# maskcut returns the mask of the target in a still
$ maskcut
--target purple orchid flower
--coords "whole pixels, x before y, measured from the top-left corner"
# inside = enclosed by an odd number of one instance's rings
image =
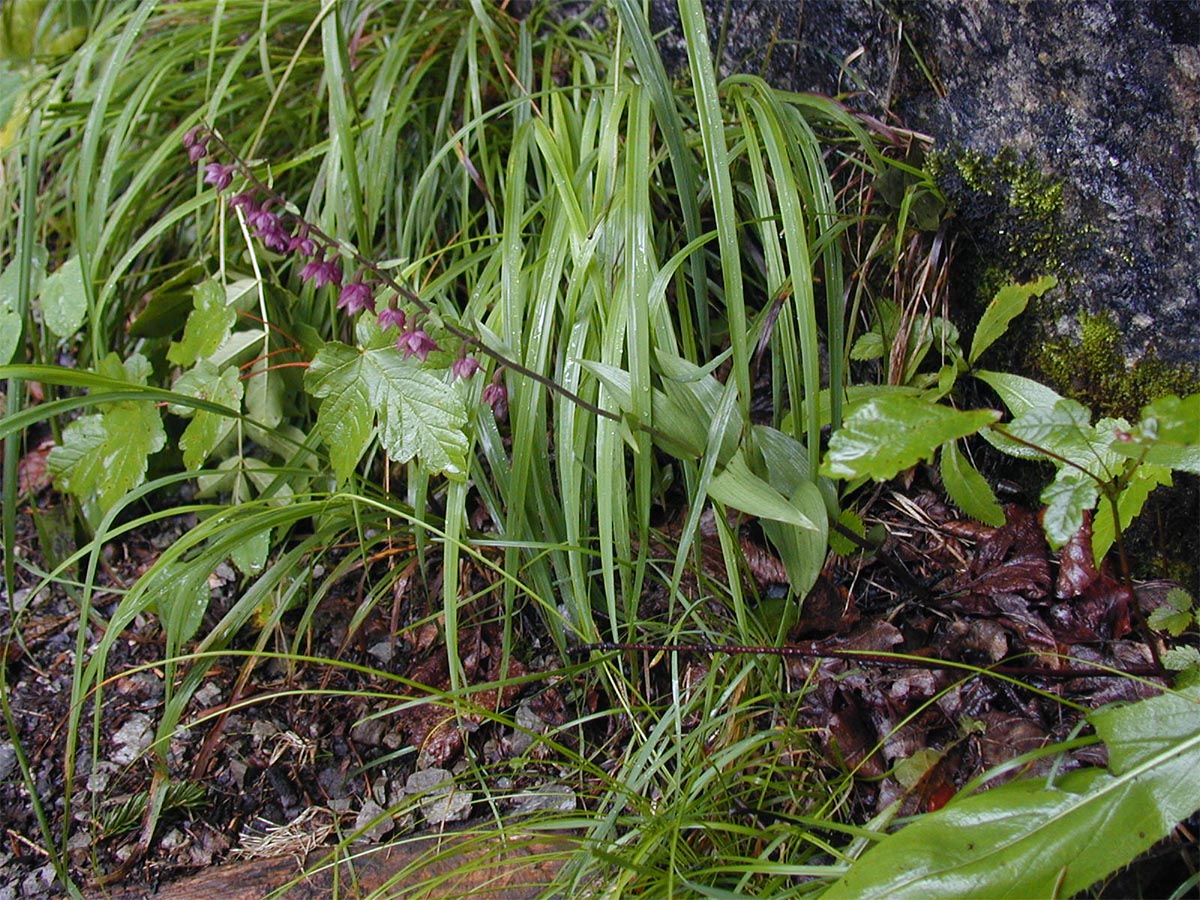
[[[455,360],[451,367],[453,377],[457,379],[466,379],[471,377],[482,368],[477,359],[471,356],[464,356]]]
[[[233,164],[209,163],[205,168],[204,183],[213,185],[219,191],[225,190],[231,183],[234,174],[237,170],[237,166]]]
[[[438,349],[437,345],[423,329],[419,328],[403,333],[396,341],[397,348],[403,352],[405,359],[415,355],[420,361],[424,362],[430,352]]]
[[[389,305],[385,309],[379,312],[377,321],[381,330],[385,330],[393,327],[404,331],[407,319],[405,311]]]
[[[374,310],[374,299],[372,286],[360,280],[355,280],[341,288],[337,308],[346,310],[348,314],[353,315],[364,309]]]
[[[335,255],[328,260],[318,257],[306,264],[302,269],[300,274],[303,281],[311,280],[315,288],[319,288],[326,284],[334,284],[340,287],[342,280],[342,272],[340,263]]]

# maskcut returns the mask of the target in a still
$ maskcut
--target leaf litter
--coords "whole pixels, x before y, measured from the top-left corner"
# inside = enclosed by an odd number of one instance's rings
[[[261,659],[240,695],[236,660],[211,669],[167,755],[171,784],[205,786],[204,801],[167,806],[145,857],[136,858],[137,830],[105,828],[123,809],[143,809],[153,773],[143,752],[162,700],[162,634],[152,617],[140,617],[114,649],[112,685],[101,708],[99,755],[93,760],[85,743],[75,768],[85,799],[69,822],[61,816],[64,728],[78,621],[70,600],[53,589],[29,596],[16,624],[0,612],[9,641],[5,661],[11,698],[37,785],[84,884],[105,871],[124,871],[124,887],[168,880],[228,858],[304,852],[357,828],[365,839],[383,840],[424,828],[443,828],[499,805],[511,814],[592,804],[604,787],[560,757],[562,749],[618,760],[631,724],[586,675],[561,673],[557,655],[540,650],[533,616],[518,616],[518,651],[504,654],[505,627],[482,570],[469,573],[476,599],[462,608],[458,652],[471,703],[455,706],[441,619],[435,557],[428,585],[411,567],[396,582],[396,605],[358,616],[360,597],[351,577],[328,595],[307,628],[311,651],[304,660]],[[1106,668],[1152,675],[1156,657],[1136,622],[1167,604],[1170,582],[1148,584],[1134,596],[1091,558],[1089,522],[1057,554],[1051,553],[1034,514],[1009,505],[1006,525],[992,528],[963,518],[930,490],[909,489],[867,521],[885,526],[890,537],[876,557],[835,557],[822,573],[789,640],[806,653],[786,658],[785,677],[797,688],[798,707],[767,716],[807,735],[816,757],[797,747],[805,763],[850,776],[849,814],[862,823],[897,803],[900,816],[933,811],[989,769],[1019,760],[992,782],[1107,763],[1102,744],[1045,757],[1036,751],[1077,734],[1088,709],[1154,695],[1161,680],[1103,677]],[[32,897],[55,894],[41,847],[11,836],[37,834],[33,810],[12,764],[6,761],[0,796],[9,843],[0,853],[1,889]],[[171,538],[134,532],[109,554],[99,596],[110,600],[150,565]],[[762,588],[774,583],[780,568],[754,527],[738,531]],[[672,702],[671,669],[660,652],[644,660],[648,703]],[[720,654],[681,652],[683,679],[690,685],[725,663]],[[731,798],[733,809],[750,821],[770,822],[770,800]],[[964,666],[995,667],[1022,668],[1022,678],[992,678]],[[301,620],[285,617],[279,639],[291,641]],[[361,664],[362,669],[323,664],[322,656]],[[218,583],[228,603],[237,585]],[[37,547],[26,516],[26,548]],[[162,533],[187,525],[166,520]],[[86,645],[100,636],[92,623]]]

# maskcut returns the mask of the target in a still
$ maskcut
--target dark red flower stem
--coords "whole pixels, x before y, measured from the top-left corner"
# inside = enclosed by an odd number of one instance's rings
[[[615,421],[621,421],[620,415],[599,407],[544,375],[534,371],[488,347],[475,335],[443,319],[444,329],[463,342],[476,348],[479,352],[516,373],[532,380],[596,416]],[[384,284],[426,315],[437,315],[432,307],[414,292],[400,284],[371,260],[363,256],[355,249],[347,247],[312,223],[306,223],[310,234],[330,248],[346,249],[359,265],[369,270]],[[283,198],[258,178],[254,174],[227,142],[206,123],[203,127],[208,136],[234,161],[242,175],[258,191],[284,205]]]

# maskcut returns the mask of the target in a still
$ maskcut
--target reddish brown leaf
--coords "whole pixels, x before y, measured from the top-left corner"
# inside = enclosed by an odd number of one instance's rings
[[[1091,515],[1090,510],[1084,510],[1082,526],[1060,551],[1060,566],[1055,592],[1059,600],[1079,596],[1100,577],[1095,567],[1092,540]]]
[[[966,573],[958,577],[951,585],[951,604],[960,611],[979,614],[995,614],[997,599],[1006,598],[1031,600],[1045,597],[1051,580],[1046,546],[1041,529],[1034,516],[1019,507],[1009,506],[1006,510],[1007,524],[995,532],[990,539],[980,543]]]

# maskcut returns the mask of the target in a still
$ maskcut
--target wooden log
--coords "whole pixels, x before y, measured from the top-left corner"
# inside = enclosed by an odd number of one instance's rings
[[[313,851],[302,861],[295,857],[277,857],[224,864],[161,887],[93,894],[88,900],[259,900],[268,896],[289,900],[368,897],[437,900],[465,897],[493,900],[533,900],[549,884],[566,860],[579,849],[575,834],[496,832],[483,823],[464,830],[421,836],[365,849],[355,845],[335,855],[332,847]]]

